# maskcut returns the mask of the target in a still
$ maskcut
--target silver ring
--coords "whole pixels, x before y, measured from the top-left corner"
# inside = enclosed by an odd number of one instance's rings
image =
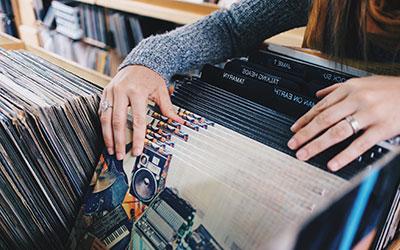
[[[100,111],[101,113],[107,111],[108,109],[114,107],[106,100],[104,100],[100,102]]]
[[[353,134],[357,134],[360,130],[361,129],[360,126],[359,122],[352,116],[350,115],[345,118],[346,122],[347,121],[351,127],[353,131]]]

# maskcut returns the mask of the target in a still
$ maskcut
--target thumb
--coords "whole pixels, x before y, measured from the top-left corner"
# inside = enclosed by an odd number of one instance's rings
[[[167,117],[173,119],[173,120],[182,124],[184,123],[184,120],[180,117],[178,115],[174,108],[169,94],[167,89],[165,85],[162,87],[161,88],[159,93],[160,97],[159,95],[157,106],[158,105],[162,114]]]

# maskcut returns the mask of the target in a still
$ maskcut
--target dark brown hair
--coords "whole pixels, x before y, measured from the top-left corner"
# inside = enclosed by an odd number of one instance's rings
[[[367,59],[366,51],[367,45],[366,34],[367,4],[367,0],[314,0],[309,19],[303,46],[313,48],[337,58]]]

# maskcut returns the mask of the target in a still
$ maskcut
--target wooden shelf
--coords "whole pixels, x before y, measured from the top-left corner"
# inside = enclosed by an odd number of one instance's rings
[[[93,5],[96,4],[96,0],[78,0],[76,1],[80,2]]]
[[[208,3],[200,4],[193,3],[174,0],[100,0],[76,0],[85,3],[92,2],[96,5],[111,9],[117,10],[130,13],[154,18],[172,22],[179,24],[187,24],[192,23],[206,16],[219,9],[217,5]]]
[[[108,46],[104,43],[87,37],[86,37],[82,39],[83,42],[89,45],[100,48],[101,49],[108,49]]]
[[[0,33],[0,47],[6,49],[13,50],[20,49],[24,49],[25,47],[24,43],[20,40],[9,35],[4,33]]]

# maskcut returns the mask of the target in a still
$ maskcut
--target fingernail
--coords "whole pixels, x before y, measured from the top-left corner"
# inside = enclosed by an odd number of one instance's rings
[[[339,163],[336,161],[332,161],[328,162],[328,168],[332,171],[337,171],[339,167]]]
[[[123,160],[124,156],[122,153],[117,153],[116,157],[117,155],[117,160]]]
[[[293,133],[297,128],[298,127],[297,123],[294,123],[290,128],[290,129]]]
[[[142,149],[140,148],[134,148],[133,152],[134,156],[138,156],[142,153]]]
[[[296,148],[297,144],[296,139],[292,138],[288,141],[288,147],[293,150]]]
[[[296,153],[296,157],[300,160],[306,160],[307,158],[307,151],[305,149],[301,149]]]
[[[107,148],[108,153],[109,155],[113,155],[114,153],[114,149],[110,147],[111,148]]]

